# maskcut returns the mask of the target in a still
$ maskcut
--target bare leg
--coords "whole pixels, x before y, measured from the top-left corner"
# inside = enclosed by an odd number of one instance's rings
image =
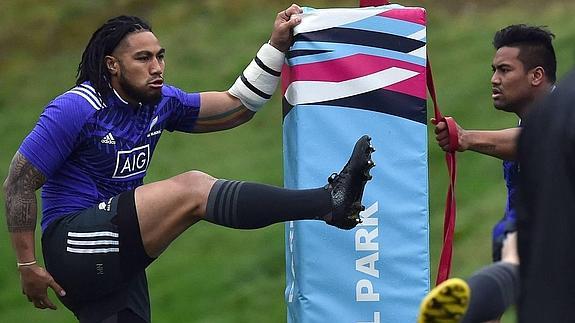
[[[151,257],[158,257],[169,245],[175,239],[188,228],[200,220],[206,212],[206,205],[209,193],[216,179],[204,173],[197,171],[190,171],[165,180],[138,187],[135,192],[135,201],[139,224],[144,247],[147,254]]]
[[[519,260],[517,244],[517,232],[512,232],[507,234],[505,240],[503,241],[502,254],[502,261],[504,261],[515,265],[519,265]]]

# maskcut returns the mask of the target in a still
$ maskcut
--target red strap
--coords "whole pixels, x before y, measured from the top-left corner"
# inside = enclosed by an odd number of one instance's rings
[[[456,181],[456,153],[458,146],[458,139],[457,126],[452,117],[444,117],[441,113],[437,101],[430,62],[427,58],[427,86],[433,102],[435,119],[437,122],[442,121],[446,122],[450,139],[450,151],[446,153],[446,160],[450,181],[446,199],[446,203],[444,221],[443,244],[441,252],[437,275],[436,284],[440,283],[449,278],[451,268],[453,245],[453,236],[455,228],[456,212],[455,187]]]
[[[446,123],[448,131],[449,141],[449,151],[451,152],[455,152],[458,150],[459,146],[459,136],[456,122],[455,121],[452,117],[446,116],[443,119]]]

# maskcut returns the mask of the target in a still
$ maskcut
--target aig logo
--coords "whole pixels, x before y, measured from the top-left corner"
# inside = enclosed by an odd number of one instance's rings
[[[149,144],[126,151],[117,151],[117,159],[114,173],[113,178],[125,178],[129,177],[145,172],[147,169],[149,164],[150,152]]]

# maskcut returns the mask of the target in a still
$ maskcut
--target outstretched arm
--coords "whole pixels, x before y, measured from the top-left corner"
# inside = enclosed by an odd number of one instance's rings
[[[300,7],[295,4],[277,14],[269,43],[262,46],[256,56],[228,91],[220,92],[201,92],[201,104],[200,113],[193,132],[209,132],[233,128],[250,120],[253,116],[271,97],[277,86],[284,59],[284,52],[288,50],[293,40],[293,28],[301,22],[299,15],[302,11]]]
[[[218,131],[232,128],[242,124],[250,120],[255,115],[255,111],[250,110],[244,106],[239,99],[225,91],[223,92],[204,92],[200,93],[201,101],[200,113],[196,122],[193,132],[198,133]]]
[[[467,142],[467,149],[477,152],[495,157],[504,160],[515,160],[516,156],[517,140],[518,140],[521,129],[518,127],[508,129],[488,131],[470,130],[464,132],[463,137],[464,137],[463,141]]]
[[[37,204],[35,192],[45,183],[45,176],[37,169],[21,154],[17,151],[11,163],[8,176],[4,183],[5,202],[7,226],[11,236],[12,244],[16,254],[18,267],[20,274],[23,292],[32,303],[38,308],[46,308],[57,309],[47,296],[47,288],[50,287],[62,296],[64,292],[48,272],[36,264],[35,247],[35,232],[37,217]]]
[[[457,125],[458,135],[458,142],[459,146],[458,151],[463,151],[470,150],[498,158],[504,160],[515,160],[516,156],[517,141],[521,131],[519,127],[500,130],[485,131],[477,130],[466,130]],[[449,145],[449,138],[447,130],[447,126],[445,122],[438,122],[435,129],[437,143],[443,150],[448,151]]]

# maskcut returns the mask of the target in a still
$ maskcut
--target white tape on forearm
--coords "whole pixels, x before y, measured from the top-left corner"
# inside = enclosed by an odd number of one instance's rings
[[[228,92],[232,95],[240,100],[245,107],[255,112],[259,110],[271,97],[275,91],[279,82],[280,74],[284,61],[285,54],[271,45],[266,43],[261,47],[256,56],[237,79]]]

